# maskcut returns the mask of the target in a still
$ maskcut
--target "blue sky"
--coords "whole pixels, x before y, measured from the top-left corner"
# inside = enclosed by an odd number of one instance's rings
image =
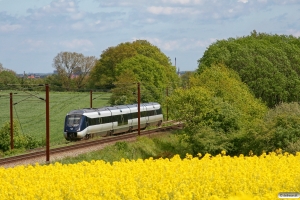
[[[4,68],[10,69],[18,73],[46,73],[53,72],[53,59],[58,53],[65,51],[81,53],[87,56],[95,56],[99,59],[102,52],[108,48],[126,42],[131,42],[137,39],[144,39],[156,46],[169,57],[174,65],[176,56],[176,67],[183,71],[191,71],[197,69],[197,60],[202,57],[205,50],[216,40],[240,37],[249,35],[252,30],[272,34],[282,34],[300,37],[300,0],[150,0],[29,0],[0,0],[0,61]]]

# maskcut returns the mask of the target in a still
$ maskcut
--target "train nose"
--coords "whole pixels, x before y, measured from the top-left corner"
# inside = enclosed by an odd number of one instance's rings
[[[72,140],[76,140],[77,138],[77,132],[66,132],[65,134],[65,138],[70,141]]]

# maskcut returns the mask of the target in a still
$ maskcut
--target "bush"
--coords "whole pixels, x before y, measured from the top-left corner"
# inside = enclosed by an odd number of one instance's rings
[[[263,151],[269,152],[274,151],[279,148],[283,150],[291,153],[295,153],[300,150],[300,146],[297,144],[300,144],[300,107],[298,103],[282,103],[269,111],[261,122],[262,123],[258,123],[248,130],[245,136],[244,140],[248,143],[248,147],[243,149],[246,151],[253,150],[254,154],[259,154]]]
[[[16,149],[30,149],[38,147],[41,143],[36,140],[36,139],[29,135],[21,134],[20,133],[19,129],[19,125],[17,121],[14,121],[13,123],[13,127],[14,133],[13,131],[14,147]],[[0,150],[4,153],[11,150],[10,147],[10,122],[6,122],[0,130]],[[11,151],[14,152],[16,151]]]

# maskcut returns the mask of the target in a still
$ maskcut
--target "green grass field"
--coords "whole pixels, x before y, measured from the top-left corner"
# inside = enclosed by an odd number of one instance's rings
[[[13,107],[13,119],[19,121],[20,125],[20,131],[21,133],[30,135],[34,137],[38,140],[45,140],[46,134],[46,102],[38,98],[45,98],[45,91],[10,91],[0,91],[0,126],[2,127],[5,123],[10,121],[10,98],[9,94],[13,92],[13,103],[17,103]],[[49,99],[50,105],[50,146],[52,146],[67,143],[63,135],[64,119],[67,113],[71,110],[90,107],[90,92],[52,92],[50,87]],[[93,107],[100,107],[109,105],[108,101],[111,93],[95,92],[93,94]]]

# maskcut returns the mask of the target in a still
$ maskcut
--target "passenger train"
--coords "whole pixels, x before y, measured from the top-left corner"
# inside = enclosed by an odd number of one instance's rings
[[[132,104],[130,105],[122,105],[110,107],[93,108],[89,108],[77,110],[73,110],[68,113],[65,118],[64,131],[64,136],[66,140],[79,140],[84,138],[88,139],[94,135],[101,136],[108,136],[120,133],[129,132],[133,131],[138,129],[138,104]],[[162,110],[160,104],[155,102],[145,103],[140,104],[140,128],[144,130],[147,126],[152,125],[160,126],[162,122],[163,118]]]

